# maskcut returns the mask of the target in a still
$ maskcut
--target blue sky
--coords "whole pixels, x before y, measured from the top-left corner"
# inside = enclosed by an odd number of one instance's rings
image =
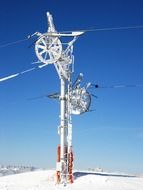
[[[55,167],[56,159],[56,149],[59,142],[59,137],[57,133],[57,127],[59,124],[59,104],[51,100],[45,98],[34,101],[27,101],[28,98],[59,91],[59,82],[57,74],[54,67],[51,64],[49,67],[23,75],[23,76],[0,83],[0,164],[32,165],[49,168]],[[143,111],[143,88],[105,89],[97,89],[93,92],[98,96],[98,99],[93,99],[92,106],[97,111],[78,116],[73,116],[73,140],[75,160],[75,168],[87,169],[93,167],[102,167],[111,171],[119,171],[137,173],[143,172],[142,157],[143,159],[143,119],[142,115]],[[99,28],[112,27],[143,25],[143,2],[140,0],[111,0],[107,1],[103,0],[68,1],[62,0],[57,1],[53,0],[43,0],[39,1],[31,0],[15,0],[11,1],[6,0],[0,2],[0,45],[17,40],[22,39],[36,31],[45,32],[47,29],[47,23],[46,12],[50,11],[53,15],[56,27],[58,31],[67,30],[87,29],[95,27]],[[75,63],[75,68],[74,79],[81,72],[83,73],[85,82],[90,82],[102,85],[135,84],[143,84],[143,29],[90,32],[79,38],[74,47]],[[36,56],[34,52],[34,47],[28,48],[32,41],[29,41],[24,43],[0,49],[0,78],[32,67],[31,63],[37,60]]]

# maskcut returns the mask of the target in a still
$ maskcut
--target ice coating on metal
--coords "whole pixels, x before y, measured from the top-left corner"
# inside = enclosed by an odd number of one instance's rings
[[[85,112],[88,108],[89,102],[84,100],[89,96],[82,90],[81,95],[76,95],[77,91],[72,91],[72,81],[71,76],[73,72],[74,57],[73,54],[73,45],[79,36],[83,34],[83,32],[78,32],[66,33],[58,33],[55,28],[52,16],[48,11],[47,15],[48,23],[48,29],[46,33],[42,34],[39,32],[34,33],[38,38],[35,44],[35,51],[39,61],[41,62],[40,68],[44,67],[50,64],[54,65],[59,76],[61,84],[59,99],[60,101],[60,125],[58,130],[60,137],[60,155],[58,155],[58,165],[57,178],[57,182],[65,184],[69,181],[72,183],[73,181],[73,172],[72,174],[73,166],[72,140],[72,120],[71,115],[74,111],[76,114]],[[81,100],[76,102],[81,105],[75,105],[76,101],[76,97]],[[66,42],[62,43],[62,38],[69,40]],[[73,101],[74,105],[71,105]],[[71,37],[70,42],[69,37]]]
[[[78,88],[74,90],[73,89],[71,101],[72,114],[77,115],[79,115],[88,111],[89,111],[90,103],[91,105],[91,97],[89,93],[84,89],[86,88]]]
[[[61,57],[62,49],[62,45],[60,40],[56,37],[57,38],[53,37],[50,37],[46,35],[44,35],[40,37],[37,41],[35,45],[35,51],[38,58],[42,63],[47,64],[53,64]]]
[[[70,71],[71,70],[70,66],[73,62],[74,56],[73,58],[72,52],[73,54],[73,45],[74,43],[80,35],[81,35],[85,32],[78,31],[69,33],[58,33],[55,28],[52,15],[48,12],[47,13],[48,25],[48,29],[46,33],[43,34],[39,32],[36,32],[33,34],[38,36],[38,39],[35,44],[35,52],[39,61],[43,64],[38,67],[41,68],[48,65],[49,64],[54,64],[60,78],[63,77],[68,80],[69,79]],[[69,41],[65,43],[62,43],[62,38],[67,38],[65,37],[69,37],[73,38]]]

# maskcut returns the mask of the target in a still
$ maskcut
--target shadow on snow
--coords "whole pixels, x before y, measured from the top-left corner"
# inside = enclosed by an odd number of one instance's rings
[[[74,178],[76,179],[83,176],[90,175],[104,176],[115,177],[137,177],[134,175],[120,174],[114,174],[110,173],[112,174],[108,173],[103,173],[89,172],[74,172]]]

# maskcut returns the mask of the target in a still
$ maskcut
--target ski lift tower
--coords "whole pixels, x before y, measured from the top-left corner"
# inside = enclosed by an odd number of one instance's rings
[[[44,34],[37,32],[33,34],[39,37],[38,38],[35,44],[35,51],[38,58],[42,64],[38,67],[41,68],[50,64],[54,65],[56,69],[60,79],[61,87],[59,99],[60,101],[60,125],[58,129],[58,132],[60,136],[60,145],[58,146],[57,171],[57,183],[63,183],[65,184],[69,182],[73,183],[73,163],[72,140],[72,122],[71,118],[72,110],[72,100],[73,102],[72,93],[72,78],[71,78],[73,71],[74,60],[73,51],[73,45],[79,36],[83,34],[83,32],[60,33],[56,31],[53,21],[52,15],[48,11],[47,15],[48,21],[48,31]],[[67,38],[68,41],[71,36],[71,40],[65,43],[60,40]]]

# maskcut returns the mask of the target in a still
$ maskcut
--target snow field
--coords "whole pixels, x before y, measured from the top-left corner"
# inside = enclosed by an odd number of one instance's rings
[[[89,190],[139,190],[143,190],[143,178],[141,177],[132,177],[128,176],[128,177],[123,176],[121,177],[120,175],[118,176],[110,174],[94,173],[93,174],[86,172],[82,173],[78,172],[78,177],[76,176],[73,184],[69,184],[65,187],[62,185],[57,185],[55,182],[55,172],[54,170],[51,170],[47,171],[38,171],[30,172],[2,177],[0,177],[0,190]]]

